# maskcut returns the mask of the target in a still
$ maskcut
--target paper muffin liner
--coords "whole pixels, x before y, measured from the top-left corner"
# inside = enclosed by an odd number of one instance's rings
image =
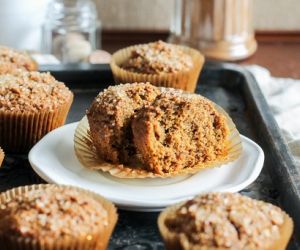
[[[73,94],[68,101],[67,101],[54,111],[43,110],[35,112],[26,112],[4,111],[0,111],[0,144],[6,152],[17,153],[21,153],[29,151],[33,145],[39,141],[42,137],[52,130],[64,124],[73,100]]]
[[[169,207],[162,211],[159,216],[157,222],[159,230],[164,242],[166,250],[183,250],[200,249],[200,246],[207,250],[225,250],[224,248],[216,247],[212,247],[196,245],[191,245],[188,240],[186,236],[182,233],[171,232],[164,223],[166,219],[169,214],[173,214],[187,201],[184,201]],[[293,221],[283,210],[285,219],[283,224],[280,228],[280,238],[274,242],[272,246],[265,250],[285,250],[292,235],[293,229]]]
[[[4,159],[4,155],[5,157],[4,152],[0,146],[0,168]]]
[[[108,213],[108,225],[105,229],[101,229],[97,232],[91,232],[91,237],[87,238],[87,235],[82,235],[76,238],[63,238],[51,240],[52,239],[41,239],[33,240],[26,238],[16,236],[6,235],[0,233],[0,242],[5,242],[5,250],[77,250],[90,250],[92,249],[103,250],[107,249],[110,237],[116,224],[118,217],[116,207],[109,201],[97,194],[86,190],[71,186],[58,185],[50,184],[41,184],[37,185],[24,186],[20,187],[9,190],[0,194],[0,204],[7,200],[11,199],[21,194],[26,193],[32,190],[43,190],[50,187],[58,191],[62,190],[69,189],[75,190],[79,192],[83,195],[89,195],[101,204]]]
[[[194,92],[196,88],[198,77],[203,66],[204,62],[204,56],[197,50],[187,47],[178,45],[174,45],[183,50],[187,54],[191,56],[193,63],[193,67],[188,70],[180,72],[172,73],[151,74],[135,73],[124,69],[119,65],[121,65],[130,58],[132,51],[142,45],[135,45],[120,50],[114,53],[112,56],[111,64],[110,64],[113,74],[116,83],[118,83],[150,82],[152,84],[157,86],[170,87],[175,88],[182,89],[189,92]]]
[[[225,115],[230,131],[227,144],[227,154],[215,160],[199,164],[190,168],[186,168],[176,172],[159,174],[148,171],[144,168],[142,164],[137,164],[134,166],[129,166],[121,164],[117,164],[111,163],[99,158],[96,149],[93,145],[92,139],[90,138],[88,121],[85,116],[79,123],[75,131],[74,140],[74,149],[77,157],[81,164],[89,169],[107,172],[115,177],[122,178],[150,178],[159,177],[163,178],[193,174],[202,170],[222,165],[235,160],[240,156],[242,149],[241,137],[233,122],[227,113],[220,107],[215,104],[217,109]]]

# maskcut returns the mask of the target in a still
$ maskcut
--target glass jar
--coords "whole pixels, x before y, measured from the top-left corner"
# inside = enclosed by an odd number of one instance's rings
[[[197,48],[208,57],[223,60],[237,60],[245,58],[251,55],[255,52],[257,45],[254,36],[252,18],[253,0],[176,0],[176,5],[171,30],[172,34],[169,40],[172,42],[184,44]]]
[[[43,52],[53,54],[64,63],[72,63],[85,62],[93,50],[100,47],[98,43],[100,23],[97,18],[96,5],[90,0],[51,0],[48,6],[46,18],[43,28]]]

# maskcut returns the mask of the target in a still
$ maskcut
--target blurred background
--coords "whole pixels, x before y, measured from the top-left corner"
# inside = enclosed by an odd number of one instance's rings
[[[0,43],[11,47],[49,54],[54,54],[62,62],[82,62],[82,57],[86,61],[86,54],[90,54],[96,50],[103,49],[111,53],[118,49],[128,45],[152,41],[160,39],[185,44],[196,47],[206,54],[206,48],[216,45],[217,54],[209,52],[205,55],[214,59],[228,61],[240,61],[248,58],[256,51],[255,55],[248,60],[264,58],[265,53],[258,53],[263,49],[268,55],[279,48],[283,53],[273,60],[279,60],[282,56],[299,58],[300,54],[298,45],[300,40],[300,0],[208,0],[70,0],[0,0]],[[71,26],[69,22],[74,16],[83,32],[67,32],[71,35],[66,36],[64,30],[61,34],[57,27],[61,27],[60,21],[65,30]],[[94,53],[90,62],[108,62],[99,58],[107,55]],[[240,28],[242,33],[237,34],[233,27],[232,23],[236,24],[245,23],[245,27]],[[220,46],[224,47],[225,40],[227,48],[227,55],[220,52]],[[220,36],[220,25],[224,27],[224,36]],[[59,4],[69,8],[69,10],[58,8]],[[219,24],[215,21],[219,16],[223,16]],[[263,66],[268,66],[268,59],[264,59]],[[289,47],[280,47],[283,43],[288,43]],[[213,6],[208,6],[209,2],[213,2]],[[256,41],[258,41],[258,49],[256,49]],[[273,47],[265,46],[272,43]],[[74,13],[74,3],[77,9]],[[295,67],[293,63],[288,67]],[[62,16],[66,17],[62,22]],[[62,50],[60,46],[65,46]]]

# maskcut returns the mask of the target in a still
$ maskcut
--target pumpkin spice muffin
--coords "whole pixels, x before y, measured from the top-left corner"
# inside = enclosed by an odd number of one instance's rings
[[[153,74],[169,73],[173,73],[182,71],[186,71],[193,67],[193,63],[192,58],[181,49],[171,44],[166,43],[162,41],[159,41],[151,43],[142,45],[133,49],[131,53],[131,57],[125,62],[120,66],[123,68],[130,71],[138,73]]]
[[[225,116],[216,110],[212,102],[198,95],[179,93],[175,91],[165,91],[157,97],[153,104],[140,110],[137,114],[132,123],[132,129],[134,137],[134,142],[140,154],[142,161],[149,171],[162,174],[176,172],[186,168],[192,168],[211,162],[221,159],[227,155],[227,139],[229,131]]]
[[[0,62],[10,64],[11,67],[14,67],[19,69],[23,69],[29,71],[33,71],[37,70],[37,65],[35,61],[26,53],[24,52],[18,51],[14,49],[3,46],[0,46]]]
[[[116,210],[112,204],[96,194],[72,187],[51,185],[27,186],[29,190],[20,188],[1,194],[0,215],[0,236],[1,242],[6,242],[9,250],[15,240],[21,242],[15,249],[75,249],[81,250],[88,249],[106,249],[109,238],[117,219]],[[21,248],[28,244],[29,248]],[[41,248],[46,244],[47,248]],[[38,246],[37,248],[33,248],[33,246]]]
[[[162,41],[157,41],[151,43],[132,46],[118,51],[112,56],[111,68],[115,79],[117,83],[128,82],[150,82],[155,85],[159,86],[179,88],[187,91],[194,92],[199,74],[204,62],[204,57],[197,50],[182,46],[166,43]]]
[[[134,83],[132,84],[126,84],[110,87],[99,94],[95,99],[87,113],[90,129],[90,135],[96,148],[98,153],[101,158],[115,163],[125,163],[134,158],[136,151],[132,141],[131,122],[133,116],[139,109],[152,103],[160,92],[160,90],[148,83]]]
[[[289,216],[277,206],[261,201],[255,200],[239,194],[225,193],[208,193],[197,197],[186,202],[168,208],[160,214],[158,222],[160,231],[164,239],[167,249],[177,250],[178,249],[227,250],[281,250],[285,249],[293,231],[293,222]]]
[[[73,94],[63,83],[59,82],[52,76],[48,73],[31,72],[23,71],[17,71],[12,74],[6,74],[0,75],[0,121],[1,125],[0,130],[0,143],[6,151],[15,152],[22,152],[26,151],[48,132],[64,124],[65,120],[73,99]]]

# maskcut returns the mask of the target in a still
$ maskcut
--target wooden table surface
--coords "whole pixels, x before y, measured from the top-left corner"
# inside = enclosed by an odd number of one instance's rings
[[[274,76],[279,77],[288,77],[300,79],[300,33],[290,35],[258,34],[256,38],[258,42],[258,48],[255,54],[249,58],[245,60],[237,62],[235,63],[242,65],[257,64],[269,69]],[[154,32],[118,31],[103,31],[102,43],[103,49],[104,49],[110,52],[114,52],[118,49],[134,44],[144,43],[161,39],[162,40],[166,40],[169,34],[165,31],[152,33]]]
[[[255,54],[251,57],[238,63],[243,64],[241,65],[257,64],[267,68],[271,71],[272,75],[279,77],[288,77],[293,78],[300,79],[300,43],[280,42],[258,42],[258,48]]]

